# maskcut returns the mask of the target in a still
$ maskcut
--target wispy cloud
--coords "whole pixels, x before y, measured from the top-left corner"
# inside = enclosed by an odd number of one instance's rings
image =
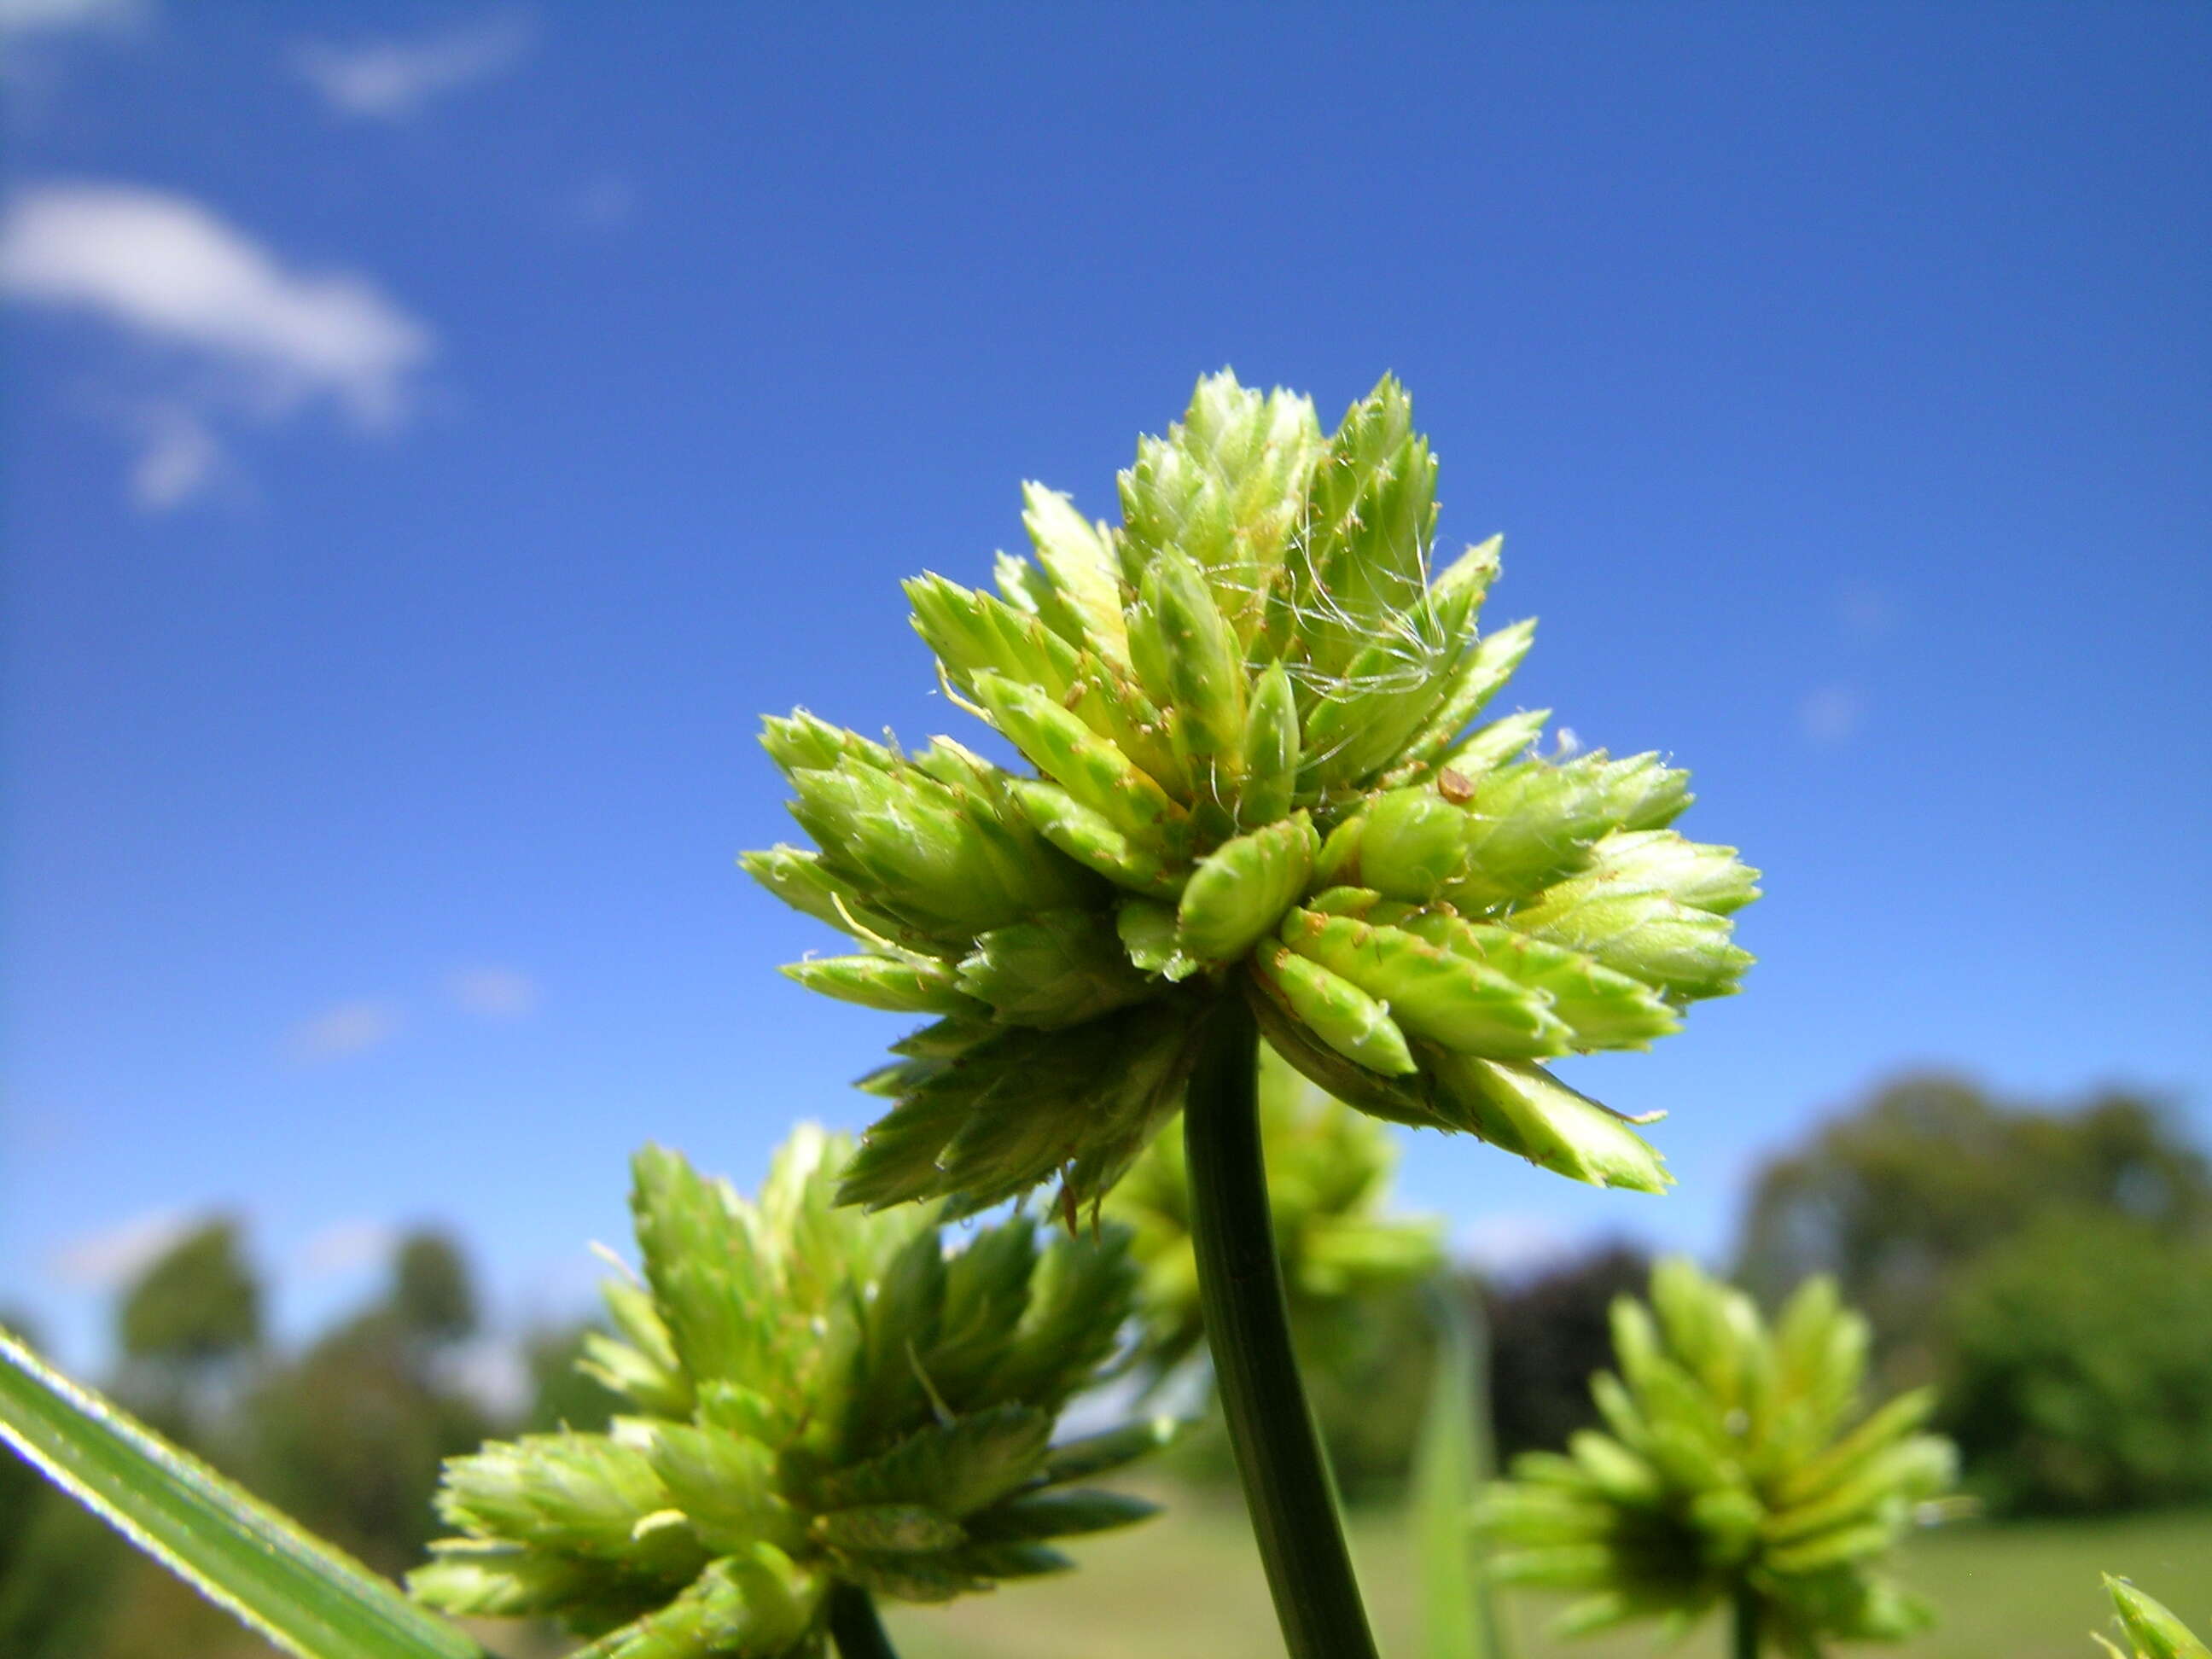
[[[298,1249],[297,1267],[304,1277],[319,1279],[352,1273],[383,1263],[392,1255],[400,1241],[398,1230],[386,1223],[365,1218],[331,1223],[312,1234]]]
[[[470,1013],[489,1018],[517,1019],[535,1012],[539,996],[538,984],[530,976],[508,968],[483,966],[459,970],[448,977],[447,990],[456,1006]]]
[[[165,1208],[138,1215],[118,1224],[73,1239],[55,1251],[50,1262],[54,1275],[66,1284],[95,1291],[113,1291],[131,1283],[203,1221],[204,1218],[182,1211]]]
[[[1518,1278],[1556,1261],[1571,1251],[1573,1241],[1553,1219],[1540,1214],[1506,1212],[1487,1215],[1460,1229],[1452,1239],[1455,1256],[1498,1278]]]
[[[78,183],[38,185],[17,194],[0,219],[0,293],[21,304],[93,318],[152,350],[157,390],[111,400],[137,454],[131,481],[135,500],[152,511],[174,507],[200,493],[223,469],[225,422],[242,417],[267,422],[328,404],[362,430],[387,430],[404,419],[414,404],[416,376],[435,349],[431,331],[358,273],[300,270],[202,204],[185,197],[125,185]]]
[[[1886,636],[1895,629],[1899,618],[1898,605],[1892,596],[1882,590],[1860,582],[1847,586],[1837,596],[1837,617],[1844,636],[1856,641],[1871,641]]]
[[[1838,684],[1818,688],[1806,696],[1799,707],[1799,726],[1807,738],[1818,744],[1831,745],[1844,743],[1856,733],[1863,718],[1864,702],[1861,694],[1851,685]]]
[[[462,28],[411,40],[378,39],[349,43],[311,42],[301,45],[294,56],[297,70],[334,111],[349,117],[404,121],[434,100],[509,71],[521,61],[531,44],[531,29],[520,15],[506,15]]]
[[[152,9],[142,0],[0,0],[0,40],[13,41],[26,38],[79,31],[123,32],[143,22]]]
[[[587,230],[611,231],[627,224],[637,211],[638,192],[635,183],[624,174],[603,170],[588,177],[577,190],[570,204],[576,224]]]
[[[363,1054],[390,1041],[400,1030],[402,1021],[398,1009],[388,1003],[367,998],[340,1002],[300,1023],[292,1031],[287,1048],[295,1059],[307,1064],[332,1060]]]

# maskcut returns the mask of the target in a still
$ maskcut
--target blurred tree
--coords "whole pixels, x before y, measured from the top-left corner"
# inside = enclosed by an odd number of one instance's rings
[[[119,1314],[119,1343],[126,1358],[192,1371],[234,1359],[258,1346],[261,1334],[260,1288],[243,1255],[239,1225],[230,1218],[215,1218],[199,1226],[173,1246],[142,1275],[126,1294]]]
[[[319,1340],[295,1362],[267,1374],[242,1413],[251,1437],[246,1457],[247,1479],[265,1498],[380,1571],[396,1575],[422,1560],[435,1525],[430,1505],[443,1458],[474,1449],[498,1425],[454,1377],[453,1346],[474,1327],[475,1297],[465,1261],[451,1240],[419,1233],[402,1242],[395,1254],[390,1287],[380,1303]]]
[[[401,1242],[396,1258],[392,1302],[395,1315],[410,1334],[433,1344],[455,1342],[475,1334],[478,1315],[470,1272],[457,1243],[440,1232],[423,1231],[412,1233]]]
[[[2124,1093],[2102,1095],[2070,1111],[2023,1110],[1996,1102],[1973,1084],[1954,1077],[1905,1076],[1881,1088],[1863,1105],[1824,1127],[1807,1146],[1768,1163],[1756,1182],[1739,1250],[1740,1281],[1770,1304],[1816,1272],[1835,1276],[1845,1298],[1871,1319],[1882,1373],[1893,1387],[1931,1381],[1942,1366],[1941,1310],[1957,1272],[2051,1211],[2081,1210],[2120,1216],[2162,1237],[2190,1237],[2212,1225],[2212,1171],[2154,1104]]]
[[[1971,1484],[2000,1510],[2039,1511],[2106,1510],[2212,1498],[2212,1243],[2172,1238],[2131,1219],[2078,1212],[2049,1215],[1967,1269],[1947,1303],[1948,1348],[1943,1375],[1942,1420],[1967,1457]]]
[[[1615,1364],[1609,1309],[1618,1297],[1643,1295],[1650,1276],[1650,1258],[1632,1245],[1615,1242],[1559,1265],[1521,1284],[1490,1289],[1486,1296],[1495,1431],[1500,1455],[1563,1448],[1572,1433],[1598,1422],[1587,1383],[1590,1375]]]

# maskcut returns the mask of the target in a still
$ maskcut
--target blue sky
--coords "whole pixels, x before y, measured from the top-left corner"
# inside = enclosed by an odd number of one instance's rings
[[[354,1296],[389,1228],[429,1218],[464,1231],[508,1319],[569,1311],[592,1275],[582,1242],[623,1237],[623,1156],[652,1136],[749,1181],[793,1118],[865,1121],[847,1086],[901,1023],[810,1000],[771,969],[825,939],[749,885],[732,856],[790,833],[755,721],[793,705],[915,740],[966,721],[939,698],[894,583],[923,568],[980,581],[1035,477],[1109,513],[1113,471],[1213,368],[1312,392],[1328,416],[1394,368],[1443,458],[1443,541],[1507,536],[1492,618],[1543,618],[1514,696],[1615,750],[1662,748],[1697,774],[1692,834],[1740,845],[1770,880],[1741,929],[1763,965],[1659,1051],[1579,1067],[1616,1104],[1674,1113],[1657,1134],[1682,1184],[1664,1200],[1582,1191],[1463,1139],[1410,1145],[1403,1189],[1493,1253],[1613,1231],[1717,1251],[1757,1161],[1897,1067],[1941,1064],[2037,1097],[2125,1082],[2212,1126],[2205,635],[2212,599],[2212,12],[2176,6],[896,9],[295,7],[0,0],[10,127],[0,273],[6,306],[7,1115],[0,1144],[0,1304],[32,1309],[80,1363],[96,1359],[106,1285],[185,1215],[243,1210],[295,1330]]]

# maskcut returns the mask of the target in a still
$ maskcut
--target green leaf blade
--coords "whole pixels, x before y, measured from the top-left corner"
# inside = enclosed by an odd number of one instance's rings
[[[1440,1286],[1434,1294],[1438,1342],[1434,1380],[1417,1444],[1412,1521],[1415,1534],[1421,1632],[1420,1659],[1502,1659],[1484,1567],[1477,1562],[1471,1530],[1473,1504],[1491,1474],[1486,1431],[1478,1420],[1488,1418],[1483,1339],[1470,1310],[1455,1291]]]
[[[0,1436],[61,1487],[205,1595],[273,1643],[303,1659],[484,1659],[483,1650],[465,1633],[409,1601],[398,1590],[187,1455],[167,1444],[96,1394],[64,1378],[5,1334],[0,1334]]]

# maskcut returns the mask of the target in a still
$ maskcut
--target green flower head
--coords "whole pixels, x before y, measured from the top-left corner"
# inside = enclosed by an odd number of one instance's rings
[[[1811,1279],[1793,1296],[1770,1331],[1747,1296],[1708,1279],[1686,1260],[1670,1260],[1654,1270],[1650,1309],[1626,1297],[1613,1304],[1613,1331],[1620,1373],[1595,1376],[1592,1393],[1609,1430],[1575,1435],[1568,1455],[1525,1453],[1478,1509],[1498,1580],[1588,1592],[1559,1620],[1560,1634],[1585,1634],[1642,1617],[1660,1617],[1678,1635],[1712,1607],[1753,1598],[1763,1634],[1787,1654],[1815,1654],[1821,1639],[1898,1639],[1926,1626],[1926,1604],[1874,1570],[1932,1500],[1954,1482],[1955,1452],[1946,1439],[1917,1432],[1935,1404],[1930,1390],[1907,1394],[1865,1415],[1860,1405],[1869,1334],[1865,1321],[1839,1305],[1832,1281]]]
[[[1417,1284],[1436,1272],[1444,1261],[1441,1221],[1390,1215],[1385,1209],[1397,1152],[1385,1127],[1331,1100],[1271,1053],[1264,1053],[1259,1073],[1259,1111],[1275,1243],[1293,1327],[1303,1348],[1336,1353],[1358,1346],[1376,1296]],[[1191,1224],[1191,1203],[1182,1138],[1172,1131],[1159,1135],[1106,1199],[1103,1214],[1131,1228],[1133,1256],[1140,1267],[1139,1365],[1157,1381],[1197,1350],[1205,1334]]]
[[[1043,1240],[1025,1216],[975,1231],[956,1254],[945,1250],[934,1214],[919,1206],[878,1216],[834,1206],[835,1187],[850,1146],[804,1128],[781,1151],[757,1204],[699,1176],[677,1154],[650,1148],[636,1158],[632,1203],[645,1273],[607,1285],[606,1304],[621,1337],[593,1336],[584,1366],[636,1408],[606,1433],[559,1432],[495,1443],[447,1463],[438,1509],[460,1535],[441,1541],[410,1586],[421,1599],[456,1614],[557,1616],[592,1641],[591,1659],[752,1659],[822,1653],[829,1590],[840,1580],[888,1597],[929,1602],[1069,1565],[1047,1540],[1139,1520],[1153,1506],[1123,1495],[1069,1486],[1161,1444],[1167,1426],[1146,1422],[1054,1447],[1056,1414],[1112,1353],[1136,1280],[1121,1230]]]
[[[2172,1611],[2124,1579],[2107,1574],[2103,1580],[2115,1607],[2117,1620],[2130,1644],[2125,1651],[2100,1634],[2094,1638],[2113,1659],[2212,1659],[2212,1652]]]
[[[1640,1048],[1676,1029],[1689,1001],[1732,992],[1750,958],[1730,941],[1730,915],[1758,893],[1731,849],[1688,842],[1666,828],[1690,802],[1685,776],[1653,757],[1535,755],[1544,711],[1474,724],[1530,647],[1530,623],[1477,635],[1479,606],[1499,563],[1495,539],[1432,568],[1436,465],[1401,386],[1387,378],[1326,436],[1304,398],[1246,390],[1227,374],[1201,380],[1186,416],[1120,476],[1121,524],[1092,523],[1057,492],[1026,489],[1032,560],[1000,556],[994,594],[925,574],[906,589],[948,694],[995,730],[1035,771],[1010,773],[945,738],[912,755],[799,714],[767,721],[763,742],[795,789],[792,810],[817,850],[780,847],[744,860],[771,891],[860,941],[860,951],[787,969],[803,985],[874,1007],[941,1017],[871,1083],[897,1103],[867,1135],[847,1195],[874,1206],[941,1194],[984,1206],[1058,1175],[1072,1203],[1103,1194],[1179,1105],[1204,1015],[1219,997],[1246,998],[1275,1049],[1335,1097],[1386,1120],[1468,1132],[1579,1180],[1656,1191],[1668,1181],[1657,1156],[1617,1117],[1553,1079],[1541,1061],[1578,1051]]]

